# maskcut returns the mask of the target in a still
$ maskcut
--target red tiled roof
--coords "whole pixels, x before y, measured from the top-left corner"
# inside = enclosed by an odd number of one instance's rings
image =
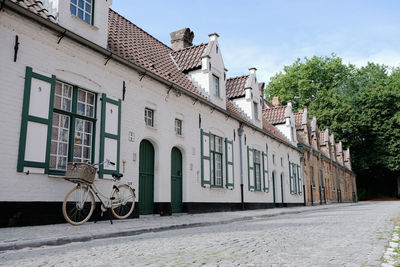
[[[50,12],[46,9],[44,7],[41,1],[31,0],[10,0],[13,2],[36,14],[40,16],[53,22],[56,22],[56,20],[54,16],[50,14]]]
[[[276,124],[280,124],[285,123],[285,111],[286,107],[284,106],[277,106],[279,107],[275,107],[263,110],[263,117],[268,120],[271,124],[275,125]]]
[[[264,101],[264,107],[267,108],[272,108],[275,106],[271,104],[273,103],[271,103],[264,99],[263,103]]]
[[[231,98],[240,97],[245,95],[245,85],[249,75],[243,75],[245,76],[241,76],[227,79],[226,84],[226,94],[227,98]]]
[[[173,83],[175,83],[191,92],[201,96],[199,92],[190,81],[177,67],[170,56],[172,49],[161,42],[116,12],[110,9],[109,12],[109,27],[108,44],[110,51],[139,66],[148,70]]]
[[[294,114],[295,120],[296,129],[302,129],[302,122],[303,112],[298,112]]]
[[[201,67],[201,57],[203,53],[205,48],[207,47],[207,43],[205,43],[198,45],[189,47],[176,51],[172,51],[171,54],[176,63],[181,71],[187,71]]]

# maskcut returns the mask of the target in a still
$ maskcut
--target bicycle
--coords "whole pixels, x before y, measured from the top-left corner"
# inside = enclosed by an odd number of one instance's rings
[[[126,219],[133,211],[135,203],[135,191],[129,184],[119,184],[120,179],[124,176],[120,173],[112,173],[113,184],[113,188],[109,197],[99,191],[93,183],[94,181],[94,177],[97,171],[96,165],[100,166],[105,163],[113,165],[116,164],[107,160],[103,162],[95,164],[83,163],[73,163],[69,162],[67,165],[66,177],[64,179],[77,185],[69,191],[64,199],[62,206],[62,212],[64,217],[67,222],[75,226],[81,225],[89,220],[93,213],[96,204],[94,195],[100,200],[102,213],[110,210],[114,217],[118,219]],[[110,217],[110,221],[112,224],[111,215]]]

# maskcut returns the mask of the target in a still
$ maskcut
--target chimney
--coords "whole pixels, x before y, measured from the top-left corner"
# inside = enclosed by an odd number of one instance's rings
[[[210,39],[210,41],[216,41],[218,39],[219,35],[216,33],[212,33],[208,35]]]
[[[304,106],[304,109],[302,117],[302,125],[307,125],[308,121],[308,107],[306,106]]]
[[[280,97],[278,96],[274,97],[272,99],[272,105],[275,106],[281,106],[281,104]]]
[[[316,115],[313,115],[313,117],[311,125],[311,130],[312,132],[316,132],[317,130],[317,122]]]
[[[175,51],[180,50],[184,48],[189,47],[193,45],[192,42],[194,37],[194,33],[189,29],[191,28],[183,28],[183,29],[173,32],[170,33],[172,49]]]

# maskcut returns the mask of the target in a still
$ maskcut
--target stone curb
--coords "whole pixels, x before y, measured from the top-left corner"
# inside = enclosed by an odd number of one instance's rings
[[[17,241],[4,244],[0,244],[0,251],[17,250],[30,247],[31,248],[45,246],[56,246],[63,245],[75,242],[84,242],[93,240],[120,237],[134,236],[146,233],[159,232],[173,230],[184,229],[216,225],[234,223],[234,222],[247,221],[259,218],[265,218],[283,215],[296,214],[318,210],[329,209],[329,205],[325,205],[320,207],[311,209],[288,211],[283,211],[278,213],[253,216],[248,216],[232,219],[213,222],[203,222],[171,225],[152,228],[133,230],[121,230],[107,233],[82,235],[69,237],[62,237],[48,238],[31,241]],[[353,206],[358,204],[348,204],[345,206]]]

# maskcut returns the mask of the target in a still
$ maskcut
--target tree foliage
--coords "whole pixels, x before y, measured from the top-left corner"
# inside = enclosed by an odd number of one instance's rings
[[[393,179],[400,174],[400,69],[372,63],[360,68],[350,64],[345,65],[340,57],[333,55],[329,57],[317,57],[298,59],[290,66],[285,66],[283,71],[272,77],[266,88],[265,94],[270,100],[274,96],[280,96],[283,105],[291,100],[295,110],[308,106],[310,113],[316,115],[320,129],[327,127],[334,133],[338,140],[342,140],[345,147],[350,147],[353,168],[357,175],[361,185],[368,187],[386,179]],[[373,178],[375,182],[368,183]],[[373,191],[377,189],[366,188]]]

